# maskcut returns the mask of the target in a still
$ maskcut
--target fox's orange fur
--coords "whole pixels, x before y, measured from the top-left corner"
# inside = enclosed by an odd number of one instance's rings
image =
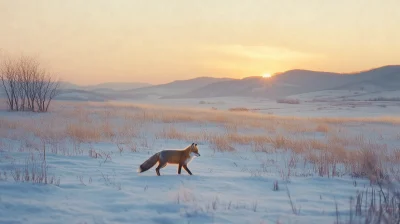
[[[138,172],[141,173],[146,171],[153,167],[158,161],[158,165],[159,164],[156,170],[157,175],[160,176],[160,169],[164,168],[168,164],[178,164],[178,174],[181,174],[181,170],[182,166],[190,175],[192,175],[191,171],[187,168],[188,163],[195,157],[200,156],[197,144],[193,143],[184,150],[164,150],[157,153],[152,156],[142,164],[140,166]]]

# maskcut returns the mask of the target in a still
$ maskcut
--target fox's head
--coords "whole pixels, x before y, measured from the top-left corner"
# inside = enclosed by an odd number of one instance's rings
[[[193,156],[199,157],[200,156],[199,151],[197,147],[197,144],[193,143],[192,144],[189,148],[190,148],[190,155]]]

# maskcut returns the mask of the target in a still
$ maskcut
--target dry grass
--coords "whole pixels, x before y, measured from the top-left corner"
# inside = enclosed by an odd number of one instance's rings
[[[396,125],[400,124],[400,117],[384,116],[380,116],[382,117],[347,117],[333,118],[329,117],[319,118],[315,118],[311,119],[312,121],[323,122],[330,124],[335,124],[356,123],[374,123],[391,124]]]
[[[283,117],[272,115],[256,113],[249,113],[247,108],[233,108],[227,111],[212,111],[204,109],[160,107],[161,106],[115,104],[105,103],[76,103],[63,105],[62,109],[55,109],[56,113],[49,115],[11,119],[0,118],[0,137],[23,141],[31,148],[38,148],[37,143],[27,136],[31,132],[46,144],[51,145],[54,153],[68,154],[59,143],[70,139],[73,143],[73,152],[68,155],[81,155],[87,153],[93,157],[99,157],[97,153],[84,152],[80,147],[80,143],[109,142],[116,144],[120,154],[126,149],[133,152],[143,148],[150,148],[149,138],[162,139],[172,139],[209,144],[216,151],[236,151],[246,148],[258,152],[283,152],[290,151],[298,155],[304,163],[310,163],[318,175],[325,176],[336,176],[340,173],[346,173],[362,177],[369,176],[372,180],[377,174],[387,172],[382,164],[400,162],[400,150],[389,150],[380,144],[372,142],[362,135],[350,135],[344,130],[346,125],[362,123],[376,123],[396,125],[400,123],[400,117],[348,118],[315,118]],[[188,124],[199,128],[186,130]],[[206,129],[210,124],[215,127],[211,130]],[[323,133],[323,136],[315,137],[315,133]],[[342,167],[341,172],[338,167]]]
[[[19,162],[14,160],[11,165],[11,168],[7,171],[2,171],[4,178],[11,177],[16,182],[29,182],[39,184],[51,184],[59,186],[60,184],[60,179],[55,177],[54,175],[48,174],[48,166],[46,162],[45,156],[41,152],[37,153],[31,153],[23,162]],[[26,150],[21,150],[24,151]]]
[[[400,125],[400,117],[348,118],[316,118],[284,117],[266,114],[251,113],[245,108],[233,108],[227,111],[184,108],[171,108],[158,106],[99,103],[63,103],[62,107],[56,107],[55,113],[32,117],[26,116],[19,116],[8,118],[0,118],[0,140],[4,138],[21,142],[21,146],[13,148],[11,144],[0,142],[0,150],[27,152],[41,154],[45,147],[49,152],[68,156],[85,155],[105,163],[112,160],[110,153],[89,147],[84,148],[82,143],[92,143],[105,142],[112,143],[119,154],[151,148],[151,139],[173,139],[188,142],[198,142],[209,145],[211,149],[220,152],[239,152],[243,150],[251,150],[255,152],[276,153],[284,156],[284,167],[281,167],[281,176],[284,181],[290,180],[291,175],[297,175],[295,170],[302,167],[316,175],[330,178],[345,175],[349,175],[355,178],[368,178],[372,184],[378,184],[388,179],[388,175],[399,175],[400,148],[391,149],[382,141],[383,137],[379,135],[379,129],[374,131],[377,136],[368,137],[362,133],[354,134],[348,129],[349,125],[385,124],[385,126]],[[9,172],[0,171],[0,180],[9,179],[26,182],[59,184],[59,179],[47,174],[47,165],[41,161],[27,158],[24,164],[15,165]],[[216,199],[200,210],[219,210],[223,207],[231,210],[231,201],[225,205]],[[176,197],[177,203],[187,203],[194,200],[184,192]],[[247,206],[255,212],[259,210],[257,201]],[[109,177],[102,174],[105,182],[109,185],[115,185]],[[292,202],[291,206],[294,214],[298,214],[299,210]],[[279,190],[278,181],[273,186],[274,190]],[[387,204],[387,208],[394,209],[391,204]],[[398,203],[399,197],[394,199]]]
[[[81,124],[71,124],[67,126],[66,131],[66,132],[68,136],[81,142],[90,142],[92,141],[97,142],[101,140],[101,131],[98,129],[92,126],[88,126]]]
[[[330,129],[328,125],[323,123],[320,124],[319,123],[315,129],[316,132],[328,133],[328,132]]]

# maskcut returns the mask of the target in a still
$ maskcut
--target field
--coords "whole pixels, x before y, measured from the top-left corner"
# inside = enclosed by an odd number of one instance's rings
[[[399,106],[390,104],[383,107],[381,102],[355,103],[340,103],[318,102],[297,105],[272,103],[259,100],[233,99],[218,99],[214,101],[166,101],[149,104],[124,102],[96,103],[57,101],[48,113],[9,112],[2,108],[0,115],[0,223],[213,223],[357,223],[365,221],[371,208],[380,209],[386,190],[380,188],[380,181],[399,177],[400,165],[400,126]],[[176,166],[168,166],[161,170],[161,176],[156,175],[154,168],[144,173],[137,174],[138,166],[155,152],[165,149],[182,149],[193,143],[197,143],[201,155],[188,165],[194,175],[190,176],[184,170],[178,175]],[[393,197],[393,207],[385,203],[385,214],[396,213],[397,198]]]

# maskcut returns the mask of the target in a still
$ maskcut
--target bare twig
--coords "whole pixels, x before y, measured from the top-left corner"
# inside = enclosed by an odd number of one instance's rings
[[[298,209],[292,200],[289,189],[288,188],[286,184],[287,193],[290,203],[293,214],[298,215],[299,215],[300,211],[300,208]]]

